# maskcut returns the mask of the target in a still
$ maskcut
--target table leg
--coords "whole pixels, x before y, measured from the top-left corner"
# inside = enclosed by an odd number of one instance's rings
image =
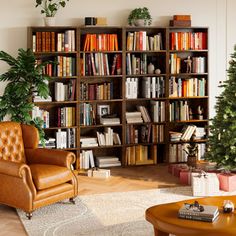
[[[169,233],[167,233],[157,229],[157,228],[154,227],[155,236],[169,236]]]

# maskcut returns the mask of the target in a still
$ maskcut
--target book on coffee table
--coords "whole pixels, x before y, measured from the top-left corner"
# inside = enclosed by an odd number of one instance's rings
[[[219,213],[218,207],[217,206],[203,205],[201,206],[203,210],[201,211],[197,209],[197,208],[193,206],[188,209],[188,206],[187,208],[185,203],[179,210],[178,215],[179,218],[192,220],[196,220],[208,222],[212,222],[218,217]]]

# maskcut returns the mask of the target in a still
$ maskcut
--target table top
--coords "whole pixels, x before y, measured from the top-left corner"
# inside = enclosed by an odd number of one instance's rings
[[[223,213],[223,200],[231,200],[236,207],[236,196],[221,196],[219,197],[210,197],[187,200],[173,203],[159,205],[151,207],[146,210],[146,219],[156,228],[162,231],[178,235],[179,236],[185,236],[189,235],[194,236],[231,236],[236,235],[236,210],[231,213]],[[178,211],[184,203],[192,203],[196,200],[202,205],[211,205],[218,206],[220,214],[218,218],[213,222],[206,222],[183,219],[178,218]]]

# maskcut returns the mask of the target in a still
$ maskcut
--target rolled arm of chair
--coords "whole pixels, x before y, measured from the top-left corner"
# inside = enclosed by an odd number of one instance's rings
[[[38,148],[36,149],[25,149],[26,158],[29,164],[41,164],[56,165],[66,167],[70,169],[71,168],[71,164],[73,164],[76,160],[75,154],[72,152],[71,152],[60,150],[50,149]]]
[[[0,173],[3,174],[16,177],[22,178],[26,170],[29,171],[30,171],[29,167],[25,164],[21,163],[12,162],[4,160],[0,160]]]

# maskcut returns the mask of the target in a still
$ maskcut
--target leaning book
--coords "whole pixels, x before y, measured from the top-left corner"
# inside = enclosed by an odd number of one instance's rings
[[[204,210],[202,211],[198,211],[191,209],[186,209],[185,205],[184,205],[179,209],[178,216],[179,218],[193,220],[209,222],[213,222],[218,217],[219,213],[218,207],[216,206],[203,205]]]

